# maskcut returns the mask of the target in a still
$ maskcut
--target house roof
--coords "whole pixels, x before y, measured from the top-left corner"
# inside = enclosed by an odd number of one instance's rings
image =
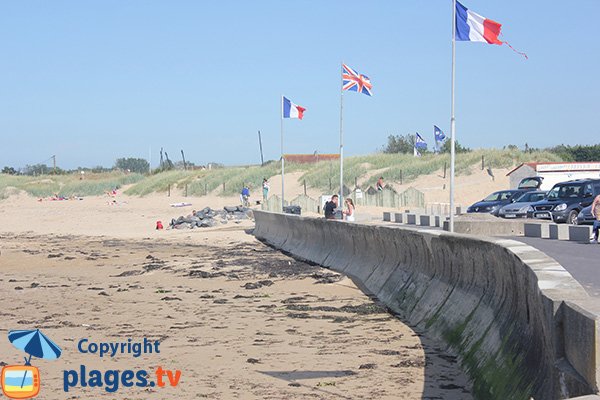
[[[284,154],[284,159],[289,162],[302,163],[315,163],[320,161],[324,161],[339,160],[339,154],[320,154]]]
[[[600,170],[600,162],[529,162],[521,164],[506,174],[508,176],[525,165],[530,167],[536,171],[541,172],[551,172],[574,171],[593,171]]]

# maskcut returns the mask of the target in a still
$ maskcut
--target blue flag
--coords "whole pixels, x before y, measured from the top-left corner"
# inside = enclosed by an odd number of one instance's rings
[[[427,145],[424,139],[417,133],[416,132],[415,141],[415,148],[418,149],[426,149],[427,147]]]
[[[446,137],[442,130],[438,127],[435,124],[434,127],[434,137],[436,142],[441,142],[446,139]]]

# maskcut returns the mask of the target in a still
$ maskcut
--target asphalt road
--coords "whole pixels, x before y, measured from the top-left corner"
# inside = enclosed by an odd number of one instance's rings
[[[528,237],[513,237],[510,238],[525,243],[543,252],[557,261],[577,280],[578,280],[591,296],[595,296],[600,297],[600,244],[581,243]]]
[[[510,237],[502,236],[502,238],[507,238],[522,242],[531,246],[543,252],[557,261],[580,283],[591,296],[600,297],[600,244],[579,243],[575,242],[516,236]],[[383,225],[405,229],[426,230],[431,229],[435,229],[439,230],[441,228],[426,227],[377,221],[370,221],[374,224]]]

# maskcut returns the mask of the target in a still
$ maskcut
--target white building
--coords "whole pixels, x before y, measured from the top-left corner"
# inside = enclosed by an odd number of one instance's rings
[[[516,189],[519,183],[523,178],[532,177],[542,177],[543,179],[541,190],[550,190],[554,184],[570,180],[585,179],[592,179],[590,178],[600,179],[600,162],[532,162],[530,163],[523,163],[508,173],[511,189]]]

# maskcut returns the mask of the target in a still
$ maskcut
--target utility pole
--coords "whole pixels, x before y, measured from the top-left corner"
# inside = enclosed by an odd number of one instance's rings
[[[261,166],[265,165],[264,164],[263,151],[262,146],[261,133],[259,129],[258,131],[259,144],[261,159]]]

